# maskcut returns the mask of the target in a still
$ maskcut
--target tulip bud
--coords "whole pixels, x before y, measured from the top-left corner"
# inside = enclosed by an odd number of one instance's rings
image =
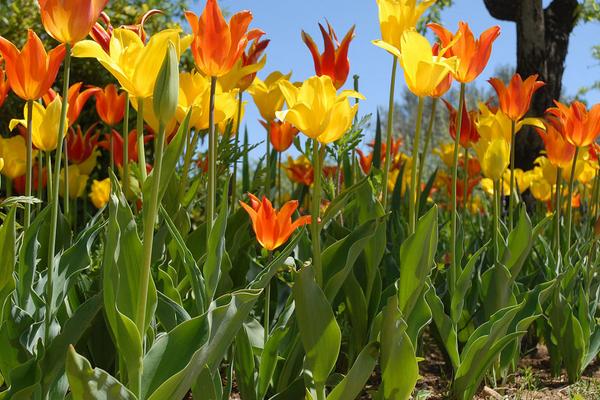
[[[175,115],[178,103],[179,85],[179,79],[178,56],[174,44],[169,41],[168,48],[156,81],[153,94],[153,106],[154,112],[161,125],[166,125]]]

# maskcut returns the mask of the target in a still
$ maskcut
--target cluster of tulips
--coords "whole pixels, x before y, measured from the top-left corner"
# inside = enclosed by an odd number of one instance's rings
[[[436,23],[427,25],[438,41],[433,44],[416,29],[434,0],[377,0],[382,38],[373,42],[393,58],[385,135],[378,120],[370,152],[359,148],[369,116],[358,118],[359,102],[367,100],[357,90],[344,90],[350,71],[348,52],[356,30],[352,27],[340,41],[331,25],[318,25],[324,41],[323,53],[309,34],[301,33],[314,62],[315,76],[293,83],[290,74],[272,72],[263,80],[256,76],[265,66],[269,41],[261,29],[249,29],[253,14],[244,10],[225,20],[216,0],[207,0],[201,16],[185,12],[191,35],[178,28],[147,34],[143,22],[161,11],[151,9],[135,24],[114,28],[103,10],[109,0],[38,0],[42,22],[49,36],[60,43],[49,52],[31,29],[22,50],[0,36],[4,70],[0,75],[0,103],[12,92],[24,102],[23,115],[10,120],[11,137],[0,137],[0,170],[4,195],[0,243],[0,398],[23,399],[134,399],[229,398],[234,386],[243,399],[352,399],[367,393],[379,399],[410,399],[419,383],[419,362],[435,347],[446,358],[449,396],[471,400],[484,381],[490,386],[512,378],[526,343],[543,343],[548,349],[554,375],[566,370],[569,381],[576,382],[600,350],[598,249],[600,186],[600,106],[557,102],[542,116],[527,116],[533,95],[545,85],[535,76],[488,80],[498,96],[468,110],[465,87],[483,73],[501,29],[492,26],[477,38],[462,21],[455,33]],[[411,152],[406,154],[393,121],[397,66],[409,90],[419,99]],[[264,155],[252,165],[247,133],[240,135],[247,93],[257,106],[266,132]],[[72,57],[95,59],[116,81],[102,88],[69,82]],[[515,168],[516,136],[532,128],[546,145],[532,170]],[[442,166],[429,176],[436,109],[441,98],[448,111],[449,139],[435,148]],[[93,100],[99,121],[88,127],[79,125],[80,114]],[[195,71],[180,72],[181,56],[190,49]],[[458,105],[443,99],[456,80],[460,87]],[[431,105],[431,120],[423,127],[425,103]],[[53,89],[62,66],[62,91]],[[129,129],[131,108],[135,111],[135,129]]]

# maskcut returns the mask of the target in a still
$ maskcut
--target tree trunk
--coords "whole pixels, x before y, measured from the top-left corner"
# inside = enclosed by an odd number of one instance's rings
[[[569,41],[569,37],[576,23],[578,5],[577,0],[554,0],[544,9],[541,0],[484,0],[487,9],[493,17],[502,20],[515,22],[517,31],[517,71],[523,78],[536,73],[547,84],[537,92],[532,101],[529,115],[534,116],[542,116],[546,109],[553,105],[553,100],[561,98],[562,80]],[[517,135],[515,155],[517,167],[527,170],[532,168],[535,160],[543,148],[543,142],[537,133],[532,129],[524,129]]]

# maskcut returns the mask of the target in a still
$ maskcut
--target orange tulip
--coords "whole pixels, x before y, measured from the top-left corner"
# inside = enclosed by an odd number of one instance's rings
[[[110,53],[110,41],[112,37],[114,28],[111,23],[110,19],[105,12],[101,12],[99,18],[101,20],[105,23],[106,27],[104,27],[97,21],[91,29],[90,34],[93,40],[100,44],[106,53]],[[147,19],[153,15],[158,14],[163,14],[162,10],[152,9],[145,13],[137,24],[121,26],[124,28],[136,33],[145,44],[147,36],[144,29],[144,25]]]
[[[574,146],[580,147],[584,147],[594,143],[600,134],[600,103],[595,105],[588,111],[585,105],[578,101],[574,101],[568,106],[555,100],[556,107],[548,109],[548,113],[554,116],[563,128],[560,131],[566,141]]]
[[[589,147],[588,150],[589,156],[591,161],[593,161],[598,162],[600,158],[600,145],[596,143],[592,143]]]
[[[293,200],[289,201],[283,205],[279,211],[273,208],[272,204],[267,198],[263,196],[262,201],[252,194],[248,194],[250,201],[250,205],[240,201],[240,205],[247,211],[252,221],[253,227],[257,240],[263,248],[270,251],[274,250],[286,242],[294,231],[298,228],[311,222],[311,216],[302,216],[293,222],[291,217],[298,207],[298,200]]]
[[[202,14],[198,17],[192,11],[186,11],[185,16],[193,30],[192,52],[196,65],[205,75],[212,77],[221,77],[231,70],[244,51],[248,42],[265,33],[258,29],[247,30],[253,16],[250,11],[242,11],[232,16],[228,25],[224,18],[216,0],[208,0]]]
[[[36,100],[46,94],[55,80],[59,69],[65,55],[65,48],[62,44],[47,53],[46,52],[40,39],[32,30],[28,30],[28,40],[20,52],[11,42],[0,36],[0,52],[5,60],[6,64],[6,73],[11,87],[15,94],[24,100]]]
[[[77,126],[76,130],[70,129],[66,139],[66,143],[67,153],[70,161],[75,164],[80,164],[87,160],[91,156],[98,145],[100,132],[96,128],[97,124],[93,124],[84,134],[80,126]]]
[[[1,108],[6,99],[11,88],[10,89],[10,84],[6,77],[4,70],[0,69],[0,106]]]
[[[317,46],[310,35],[302,30],[302,38],[312,55],[314,61],[315,71],[318,76],[326,75],[330,76],[336,88],[338,89],[343,86],[347,79],[350,68],[348,56],[349,45],[354,36],[354,26],[352,26],[343,39],[340,44],[334,31],[328,21],[328,31],[319,23],[320,28],[324,43],[324,52],[320,54]]]
[[[447,57],[456,56],[459,60],[458,67],[454,76],[456,80],[462,83],[469,83],[476,79],[481,73],[487,64],[491,55],[492,45],[500,33],[500,28],[497,26],[492,27],[482,33],[477,40],[466,22],[459,22],[459,26],[458,31],[454,34],[441,25],[432,23],[427,26],[437,35],[441,42],[442,48],[448,48],[445,55]]]
[[[72,84],[68,91],[68,106],[67,117],[69,126],[72,126],[78,118],[85,104],[91,96],[101,91],[101,88],[93,87],[87,89],[82,92],[81,91],[82,82]],[[48,93],[42,97],[46,106],[56,98],[58,94],[53,89],[49,89]]]
[[[477,115],[477,111],[468,111],[466,106],[463,108],[461,129],[460,138],[460,145],[465,149],[478,141],[480,136],[477,130],[476,121]],[[449,133],[454,140],[456,136],[457,111],[451,104],[444,99],[442,99],[446,106],[450,114],[449,125]]]
[[[90,32],[93,26],[98,19],[108,0],[38,0],[41,13],[42,22],[48,34],[61,43],[66,43],[73,44],[84,39]]]
[[[546,155],[549,160],[554,166],[562,168],[570,168],[574,156],[576,148],[564,139],[562,129],[556,121],[552,122],[550,120],[545,123],[546,129],[535,128],[538,133],[544,142]]]
[[[277,120],[275,120],[268,123],[264,121],[259,121],[268,131],[269,138],[272,145],[275,150],[279,152],[283,152],[289,148],[293,142],[294,139],[298,133],[298,129],[288,122],[284,122]]]
[[[264,52],[270,42],[268,39],[264,40],[260,40],[260,35],[254,39],[247,52],[243,52],[241,56],[241,68],[248,67],[254,64],[258,64],[261,56]],[[257,72],[253,72],[249,74],[244,76],[243,76],[238,84],[239,91],[244,91],[250,87],[254,80],[256,76]]]
[[[295,160],[288,156],[288,160],[286,164],[282,164],[282,168],[285,170],[286,174],[291,181],[297,183],[307,186],[311,186],[314,181],[314,171],[311,163],[305,156],[301,156]]]
[[[115,126],[123,120],[124,116],[126,98],[126,94],[124,93],[119,94],[116,85],[112,84],[109,84],[102,90],[95,93],[96,103],[96,110],[99,116],[106,125],[111,126]]]
[[[124,153],[124,139],[119,132],[113,129],[111,132],[114,142],[114,153],[113,155],[115,164],[119,167],[123,167]],[[129,161],[135,163],[138,161],[137,143],[137,129],[130,130],[127,140]],[[99,142],[98,146],[110,152],[110,142],[108,138]],[[147,143],[153,139],[153,135],[144,135],[144,143]],[[147,132],[149,128],[145,127],[145,132]]]
[[[371,170],[374,154],[373,152],[367,155],[360,149],[356,148],[358,149],[355,149],[359,156],[359,164],[364,174],[369,175]]]
[[[495,78],[491,78],[489,82],[495,90],[498,96],[499,104],[500,108],[511,120],[516,121],[522,119],[529,109],[533,94],[540,88],[546,84],[541,81],[537,81],[538,75],[536,74],[529,76],[524,82],[518,73],[512,76],[512,79],[507,87],[500,79]]]
[[[453,80],[453,74],[448,74],[435,89],[431,95],[431,97],[435,98],[439,98],[445,94],[451,87]],[[432,48],[432,52],[434,56],[438,56],[440,51],[439,43],[436,43]]]

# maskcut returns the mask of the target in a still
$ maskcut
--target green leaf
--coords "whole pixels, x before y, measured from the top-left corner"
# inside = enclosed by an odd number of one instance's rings
[[[373,151],[373,157],[372,164],[374,168],[381,169],[381,162],[382,134],[382,130],[381,121],[380,117],[379,110],[377,110],[376,119],[376,127],[374,144]]]
[[[138,398],[126,388],[123,384],[103,370],[97,368],[93,369],[87,359],[76,352],[73,346],[69,346],[66,362],[66,369],[71,391],[71,396],[73,400],[135,400]]]
[[[433,289],[427,292],[426,295],[427,302],[431,310],[433,319],[446,351],[454,369],[455,372],[460,364],[460,359],[458,347],[458,339],[455,324],[449,316],[444,311],[444,306],[441,299],[438,296]]]
[[[264,399],[277,365],[278,348],[282,340],[288,332],[288,329],[281,327],[276,327],[271,333],[265,345],[262,353],[260,359],[257,390],[257,398],[260,400]]]
[[[225,234],[227,226],[228,206],[227,196],[224,195],[221,201],[220,210],[209,236],[206,258],[202,271],[206,280],[206,290],[208,298],[212,300],[216,293],[222,273],[221,266],[224,257],[225,249]],[[227,193],[228,183],[228,179],[225,184],[223,193]]]
[[[343,379],[333,390],[327,397],[327,400],[340,400],[353,399],[357,398],[362,391],[372,372],[379,356],[379,345],[376,341],[368,344],[360,353],[347,375]]]
[[[327,298],[315,281],[313,267],[309,266],[302,269],[297,275],[292,291],[296,306],[296,317],[302,343],[306,353],[305,365],[307,369],[311,371],[314,382],[317,387],[324,385],[335,365],[339,353],[341,342],[341,332]]]
[[[352,197],[354,195],[365,186],[369,186],[367,178],[363,178],[355,184],[345,189],[337,196],[336,196],[328,206],[322,217],[322,225],[324,226],[334,218],[338,213],[342,211],[348,202]]]
[[[16,244],[16,235],[15,222],[16,208],[12,207],[0,227],[0,254],[3,254],[0,258],[0,324],[4,319],[2,309],[6,299],[15,287],[15,281],[13,274],[16,263],[16,255],[17,251]]]
[[[482,254],[486,249],[489,243],[486,243],[471,256],[464,269],[460,273],[456,282],[455,290],[452,296],[451,303],[451,317],[455,324],[457,324],[462,314],[465,299],[468,291],[472,284],[476,265]]]
[[[234,362],[236,381],[241,398],[249,400],[256,400],[256,395],[255,366],[254,356],[252,346],[248,337],[245,327],[242,327],[239,331],[235,339],[235,351]]]
[[[305,229],[300,229],[288,243],[284,249],[278,252],[278,255],[264,268],[261,271],[248,286],[251,289],[264,289],[269,283],[273,277],[291,254],[297,246],[299,241],[304,235],[306,231]]]

